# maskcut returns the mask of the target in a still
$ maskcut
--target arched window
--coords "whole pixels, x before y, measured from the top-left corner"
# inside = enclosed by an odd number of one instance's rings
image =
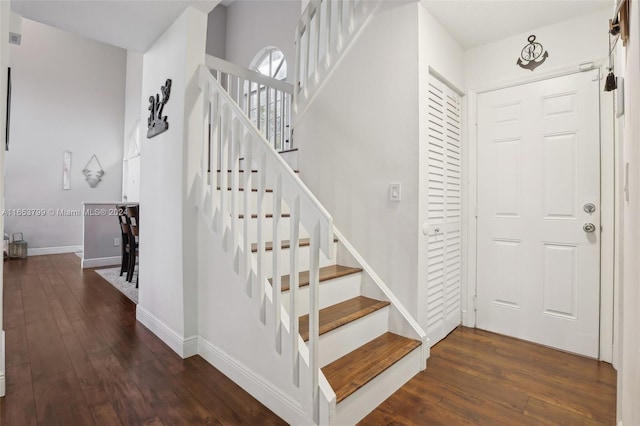
[[[290,148],[290,134],[289,127],[291,95],[281,90],[273,88],[267,84],[256,84],[245,85],[245,93],[249,103],[249,117],[279,152]],[[283,52],[275,47],[268,47],[261,50],[254,59],[250,68],[261,74],[273,79],[283,81],[287,80],[287,63]]]
[[[262,74],[278,80],[286,80],[287,76],[287,63],[283,52],[279,49],[275,47],[270,47],[262,50],[254,59],[252,68]]]

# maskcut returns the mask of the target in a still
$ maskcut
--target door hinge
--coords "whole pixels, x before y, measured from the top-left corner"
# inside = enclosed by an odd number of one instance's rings
[[[474,295],[473,300],[473,307],[474,311],[477,311],[477,295],[478,294]]]
[[[474,210],[475,219],[476,218],[478,218],[478,206],[476,203]]]

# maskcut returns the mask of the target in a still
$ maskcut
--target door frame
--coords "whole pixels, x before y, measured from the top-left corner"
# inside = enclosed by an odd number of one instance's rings
[[[468,89],[466,99],[466,117],[464,116],[463,154],[462,169],[467,178],[463,181],[462,268],[461,304],[463,326],[476,327],[477,259],[477,241],[478,165],[477,104],[478,95],[492,91],[598,69],[600,73],[600,164],[601,186],[601,223],[602,229],[600,255],[600,306],[599,359],[611,363],[614,358],[614,320],[614,299],[616,258],[615,247],[616,228],[615,215],[616,208],[615,178],[618,165],[616,161],[614,139],[613,96],[606,95],[602,90],[606,59],[602,58],[568,67],[562,68],[549,72],[479,88]]]

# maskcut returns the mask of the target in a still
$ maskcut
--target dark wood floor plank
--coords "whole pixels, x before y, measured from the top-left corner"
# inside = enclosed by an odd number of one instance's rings
[[[6,373],[7,382],[6,387],[6,396],[0,399],[0,424],[5,425],[15,425],[26,426],[37,425],[37,419],[31,372],[29,364],[21,364],[12,367],[8,367]]]
[[[136,321],[134,304],[92,270],[81,270],[78,257],[72,254],[32,257],[25,260],[5,262],[5,323],[12,326],[7,331],[8,397],[0,399],[0,424],[14,425],[61,424],[63,418],[67,424],[129,425],[228,424],[231,418],[243,424],[284,424],[280,419],[199,357],[197,361],[183,360],[147,329]],[[202,383],[202,392],[219,395],[208,405],[202,404],[192,388],[193,381]],[[53,388],[65,398],[67,406],[63,406]]]
[[[35,383],[38,380],[72,370],[72,365],[67,352],[60,333],[54,320],[52,318],[48,320],[42,320],[37,322],[27,323],[26,327],[32,376]]]
[[[25,364],[29,364],[29,353],[26,327],[24,323],[20,326],[15,326],[5,330],[5,340],[7,348],[5,356],[6,367],[8,368],[19,365]]]
[[[81,390],[83,391],[85,398],[90,407],[109,404],[110,399],[103,385],[77,335],[73,334],[67,334],[62,336],[64,342]]]
[[[184,361],[135,319],[135,305],[92,270],[81,270],[78,256],[70,254],[33,257],[5,262],[4,314],[7,348],[7,397],[0,399],[0,421],[2,425],[39,425],[62,424],[58,419],[66,419],[68,424],[126,425],[135,424],[156,425],[193,424],[236,425],[279,425],[285,423],[199,356]],[[366,425],[421,425],[510,424],[526,425],[531,424],[615,424],[616,375],[610,365],[479,330],[459,328],[432,349],[427,370],[419,374],[362,421]]]
[[[509,424],[526,425],[549,424],[586,424],[615,425],[615,392],[616,374],[611,365],[515,339],[479,330],[460,327],[432,348],[426,370],[417,375],[363,420],[362,425],[383,424],[385,419],[403,424]],[[417,414],[415,406],[430,405],[431,409]]]
[[[113,408],[110,403],[104,403],[98,405],[92,406],[90,409],[94,420],[96,425],[123,426],[119,420]]]
[[[140,390],[133,382],[126,369],[110,351],[88,355],[94,369],[98,375],[102,384],[121,423],[126,424],[146,424],[156,419],[156,413],[145,398]]]
[[[77,379],[72,370],[68,372],[42,379],[34,382],[34,392],[38,423],[41,424],[67,426],[68,425],[87,426],[95,424],[88,406],[85,400]]]

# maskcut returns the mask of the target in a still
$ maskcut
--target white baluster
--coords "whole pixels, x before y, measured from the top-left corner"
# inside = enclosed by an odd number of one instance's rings
[[[321,230],[320,225],[318,222],[313,228],[310,235],[310,258],[309,283],[309,359],[312,377],[312,388],[314,416],[313,419],[317,423],[319,419],[319,377],[319,284],[319,261]]]
[[[211,169],[216,171],[219,164],[221,144],[221,116],[220,99],[219,94],[217,92],[212,93],[211,124],[211,144],[210,148],[211,162]],[[219,231],[221,228],[219,221],[215,220],[216,216],[219,218],[220,201],[221,197],[221,192],[216,189],[220,187],[220,177],[218,173],[212,173],[213,180],[212,178],[212,212],[214,216],[214,223],[213,221],[214,230]]]
[[[271,125],[270,127],[271,121],[271,97],[272,91],[269,87],[265,86],[266,93],[266,97],[265,120],[265,127],[266,125],[265,133],[267,141],[271,142]]]
[[[303,86],[306,94],[308,90],[308,78],[310,74],[311,45],[311,37],[312,33],[311,28],[311,20],[312,14],[310,13],[307,19],[305,26],[306,45],[306,49],[304,57],[305,63]],[[314,4],[313,0],[312,0],[311,4]]]
[[[320,0],[318,0],[317,4],[315,22],[315,35],[316,33],[315,46],[314,71],[313,74],[314,84],[317,84],[319,79],[319,75],[321,48],[320,50],[322,36],[321,38],[322,22],[323,18],[322,13],[322,4]]]
[[[244,137],[245,146],[244,151],[244,157],[245,161],[244,170],[244,187],[245,189],[243,193],[244,197],[244,234],[245,274],[247,281],[247,295],[252,297],[251,284],[251,265],[252,261],[251,240],[249,236],[249,231],[252,218],[252,214],[250,206],[251,202],[251,191],[246,189],[253,187],[252,178],[252,159],[253,147],[250,134],[247,132]]]
[[[260,310],[260,317],[262,322],[266,324],[265,283],[266,279],[265,268],[265,249],[264,226],[264,203],[266,187],[266,155],[263,151],[258,158],[258,177],[257,212],[257,230],[258,234],[257,239],[257,270]]]
[[[336,22],[337,26],[336,31],[337,31],[335,48],[336,53],[340,53],[344,46],[344,0],[337,0],[337,18]]]
[[[281,239],[279,229],[281,220],[282,198],[282,176],[278,175],[273,189],[272,200],[273,198],[272,221],[273,232],[272,272],[272,300],[274,308],[275,344],[276,351],[281,354],[282,352],[281,304]]]
[[[230,151],[231,191],[230,205],[229,209],[231,222],[231,245],[234,255],[238,247],[238,235],[239,231],[238,226],[238,206],[239,188],[240,190],[238,169],[239,163],[239,154],[241,131],[239,119],[234,117],[231,126],[232,131],[230,141]],[[237,266],[237,262],[234,266],[236,267],[236,272],[238,272]],[[228,171],[224,171],[225,175]]]
[[[349,10],[349,21],[348,32],[350,40],[352,35],[355,29],[355,7],[356,5],[355,0],[348,0]]]
[[[299,243],[300,199],[296,195],[290,206],[290,258],[289,303],[289,318],[290,322],[289,327],[291,338],[293,381],[294,385],[299,386],[299,379],[300,371],[298,350],[299,338],[298,291],[299,283],[299,269],[298,265]]]
[[[220,178],[219,182],[220,188],[220,219],[222,234],[225,238],[227,237],[228,209],[227,205],[228,201],[228,175],[227,171],[229,167],[228,163],[229,159],[230,120],[230,113],[228,105],[226,103],[221,105],[222,110],[221,117],[221,140],[220,163]],[[229,249],[228,244],[225,244],[225,250]]]
[[[332,22],[332,8],[333,0],[326,0],[326,16],[324,20],[324,28],[326,32],[326,40],[325,53],[324,68],[327,69],[329,68],[331,61],[332,41],[332,33],[333,29]]]
[[[262,124],[261,115],[262,97],[261,88],[261,84],[257,82],[257,96],[256,115],[257,127],[260,131],[262,129],[261,122]]]

